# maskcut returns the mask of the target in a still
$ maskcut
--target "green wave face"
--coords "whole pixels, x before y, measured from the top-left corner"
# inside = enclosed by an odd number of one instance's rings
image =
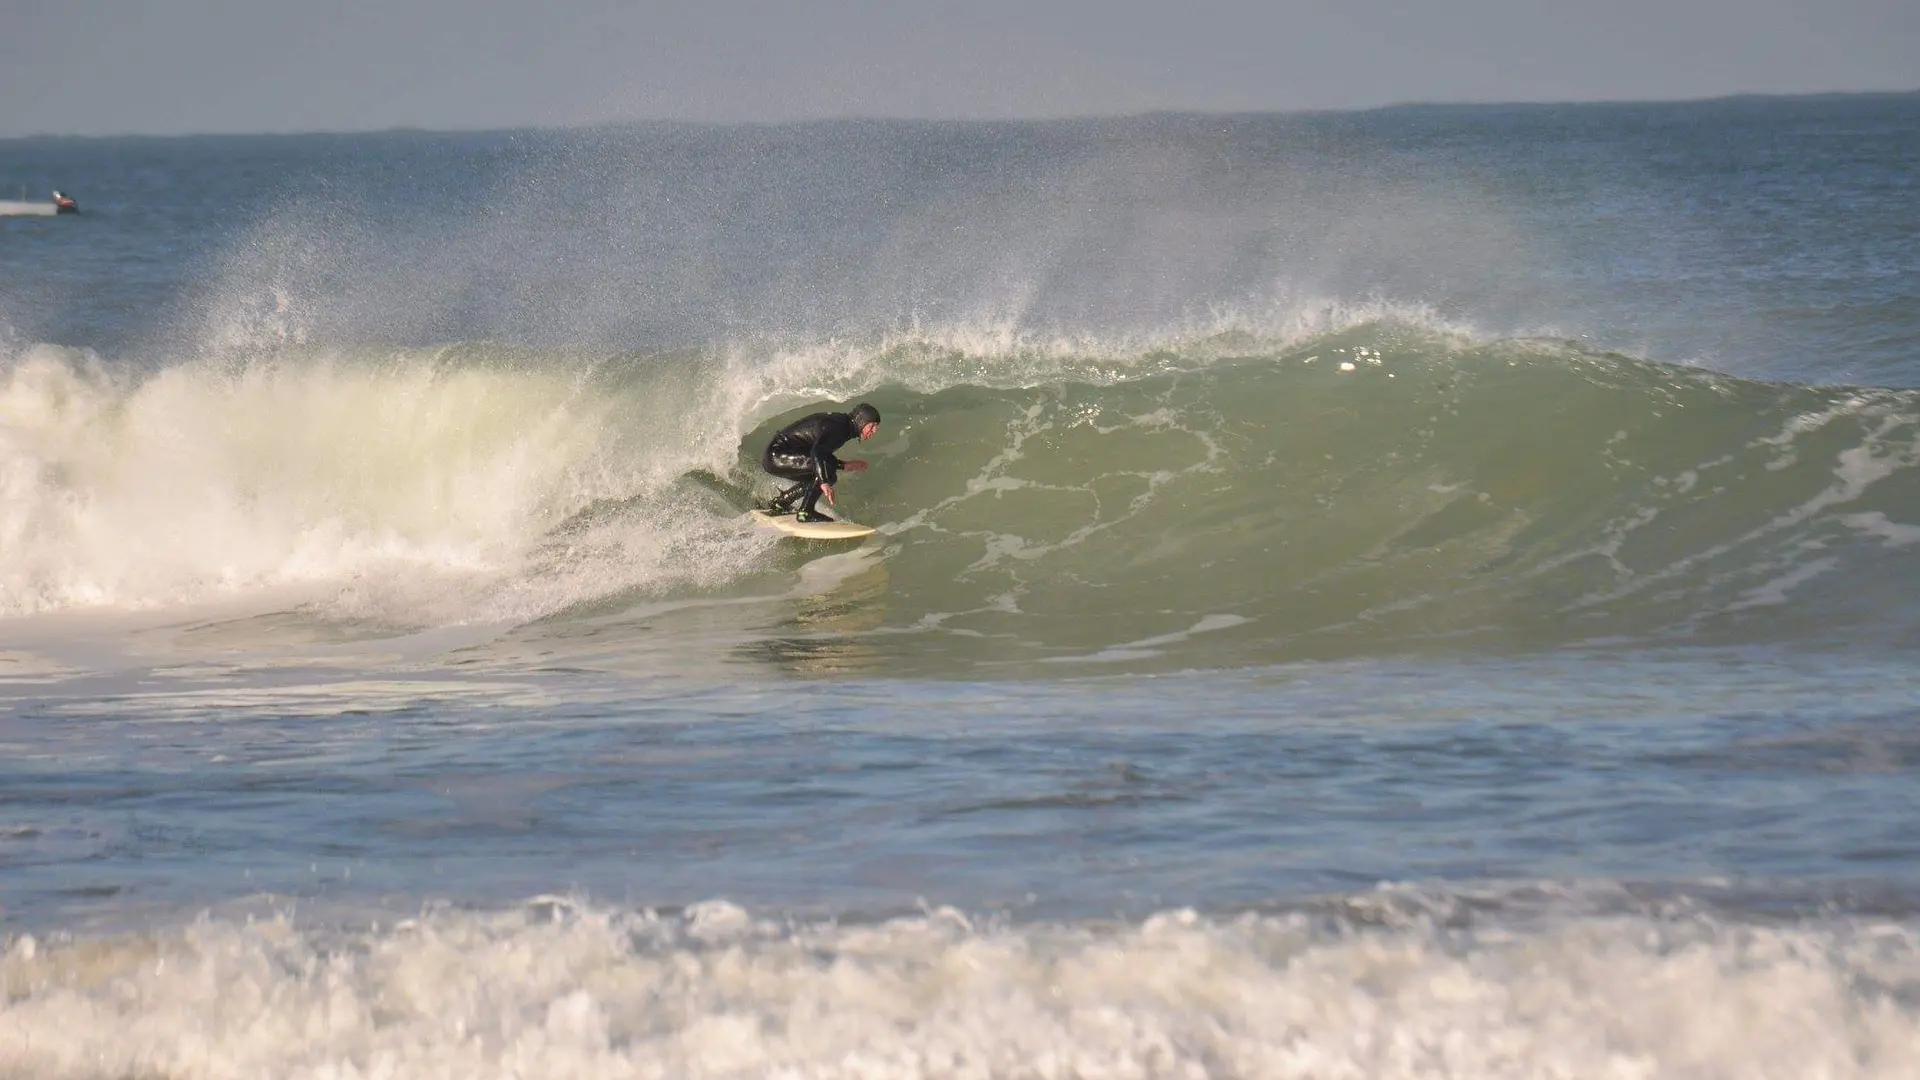
[[[1447,351],[1363,331],[1326,339],[1287,354],[1220,358],[1204,366],[1108,383],[1068,382],[1019,390],[957,386],[931,393],[874,395],[901,433],[882,437],[873,470],[840,488],[850,513],[886,526],[884,625],[925,630],[923,647],[990,660],[1216,666],[1346,654],[1679,638],[1712,642],[1904,633],[1920,514],[1920,431],[1911,394],[1760,384],[1553,346],[1511,342]],[[776,425],[768,423],[747,440],[751,451]]]

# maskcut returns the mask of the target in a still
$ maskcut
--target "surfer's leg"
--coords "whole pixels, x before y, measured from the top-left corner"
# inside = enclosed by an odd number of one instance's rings
[[[774,513],[779,514],[785,513],[791,510],[796,499],[800,497],[807,485],[803,482],[798,482],[783,490],[772,499],[769,504],[769,510]]]
[[[763,469],[772,476],[793,482],[791,486],[781,491],[771,502],[769,508],[773,513],[783,513],[790,509],[814,478],[814,473],[810,463],[806,459],[787,455],[775,455],[769,450],[763,457]]]
[[[806,489],[802,496],[795,518],[801,522],[814,521],[831,521],[831,518],[816,511],[815,506],[823,491],[818,479],[814,478],[805,485]]]

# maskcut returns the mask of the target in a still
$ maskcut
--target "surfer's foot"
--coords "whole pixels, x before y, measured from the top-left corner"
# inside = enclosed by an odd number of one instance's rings
[[[829,523],[835,520],[829,516],[815,511],[798,511],[796,515],[796,520],[801,523]]]

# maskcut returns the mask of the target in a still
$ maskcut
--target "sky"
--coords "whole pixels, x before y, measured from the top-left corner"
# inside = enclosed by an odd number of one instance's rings
[[[1361,108],[1415,102],[1515,102],[1683,99],[1726,95],[1920,89],[1920,0],[1108,0],[785,0],[21,0],[0,0],[0,136],[510,128],[663,119],[721,122],[775,122],[845,117],[993,119],[1134,114],[1151,111],[1287,111]]]

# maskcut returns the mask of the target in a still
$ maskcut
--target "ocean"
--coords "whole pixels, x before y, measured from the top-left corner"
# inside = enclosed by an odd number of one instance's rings
[[[278,1077],[1905,1078],[1920,1074],[1920,285],[1920,94],[1005,122],[908,122],[0,141],[0,191],[69,191],[81,215],[0,218],[0,1077],[129,1080]],[[803,543],[748,524],[762,446],[787,421],[867,400],[884,415],[836,509],[879,530],[862,542]]]

